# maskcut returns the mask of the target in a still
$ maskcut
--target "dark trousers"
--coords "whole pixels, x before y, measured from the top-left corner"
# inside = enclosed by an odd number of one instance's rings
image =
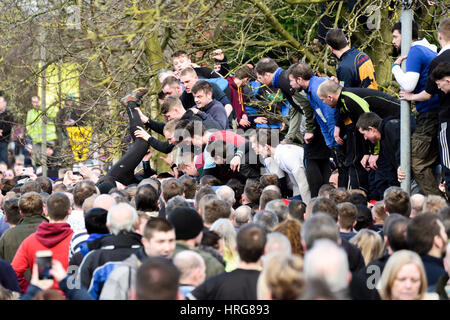
[[[305,171],[311,194],[311,197],[317,197],[320,187],[324,184],[328,184],[331,173],[330,163],[329,159],[305,159],[304,162],[305,167]]]
[[[439,158],[439,150],[437,137],[439,128],[438,114],[438,110],[432,110],[419,114],[416,118],[415,130],[411,137],[411,166],[414,177],[421,191],[426,195],[434,194],[437,195],[442,195],[438,187],[439,185],[434,174],[434,168],[438,162]]]
[[[130,122],[129,126],[130,134],[134,141],[130,146],[125,154],[121,158],[110,170],[107,175],[111,176],[121,183],[127,185],[140,182],[135,176],[134,171],[135,169],[140,163],[147,152],[149,146],[148,142],[140,138],[135,138],[134,132],[137,126],[143,126],[138,113],[135,108],[136,106],[135,102],[129,102],[126,109]]]

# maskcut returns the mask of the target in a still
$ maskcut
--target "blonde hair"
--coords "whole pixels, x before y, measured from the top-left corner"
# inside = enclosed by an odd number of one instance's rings
[[[436,214],[442,209],[448,206],[444,198],[440,196],[436,195],[428,195],[425,199],[423,205],[423,210],[424,214],[426,212]]]
[[[372,230],[366,229],[361,229],[355,236],[351,238],[350,243],[351,243],[360,249],[364,259],[366,265],[373,260],[378,258],[382,256],[384,251],[384,244],[383,240],[379,234]]]
[[[227,272],[234,270],[237,266],[239,255],[236,249],[236,231],[233,225],[229,219],[223,218],[219,218],[212,224],[209,230],[215,232],[219,235],[223,242],[224,259],[226,262],[226,268],[225,268]]]
[[[379,284],[379,291],[380,295],[383,300],[388,300],[392,299],[392,290],[393,284],[396,279],[398,273],[402,267],[409,264],[413,264],[417,266],[420,272],[421,284],[417,298],[417,300],[423,299],[427,289],[427,280],[423,264],[420,256],[416,253],[412,251],[406,250],[400,250],[391,255],[383,271]]]
[[[297,255],[289,255],[278,252],[273,252],[264,259],[264,263],[263,270],[258,278],[257,287],[257,298],[260,300],[266,300],[270,299],[279,300],[290,300],[295,299],[304,291],[305,285],[305,280],[303,274],[303,259]]]

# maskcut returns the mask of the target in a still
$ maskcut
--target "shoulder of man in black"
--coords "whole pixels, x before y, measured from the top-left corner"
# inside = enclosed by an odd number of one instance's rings
[[[194,69],[196,73],[199,78],[204,78],[208,79],[215,78],[219,78],[220,76],[219,74],[210,68],[206,67],[195,67]]]

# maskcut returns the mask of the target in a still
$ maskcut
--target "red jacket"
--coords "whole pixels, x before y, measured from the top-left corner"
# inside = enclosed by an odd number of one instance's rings
[[[24,277],[24,272],[28,269],[32,270],[33,266],[36,262],[36,252],[42,250],[51,250],[53,254],[53,259],[59,260],[67,271],[69,263],[69,254],[70,242],[72,238],[73,232],[68,223],[54,223],[42,222],[38,227],[37,231],[28,236],[22,243],[18,249],[11,264],[17,275],[22,293],[24,293],[30,284]],[[54,281],[52,288],[60,290],[57,281]]]

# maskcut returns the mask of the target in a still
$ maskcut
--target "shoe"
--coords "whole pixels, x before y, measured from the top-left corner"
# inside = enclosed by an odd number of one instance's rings
[[[148,93],[148,89],[143,87],[141,87],[134,90],[121,99],[121,102],[126,108],[128,104],[128,102],[133,101],[139,106],[140,106],[142,101],[142,97]]]

